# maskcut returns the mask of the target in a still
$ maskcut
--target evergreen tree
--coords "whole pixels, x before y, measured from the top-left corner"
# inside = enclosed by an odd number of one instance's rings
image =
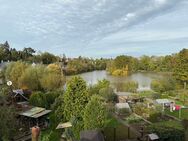
[[[83,131],[83,116],[86,104],[87,104],[89,99],[88,94],[86,83],[81,77],[73,77],[67,84],[67,86],[66,91],[64,95],[64,116],[67,121],[70,121],[72,118],[74,122],[73,131],[74,135],[77,139],[79,138],[79,134],[82,129]]]
[[[174,74],[175,78],[183,83],[184,83],[184,85],[185,87],[188,81],[188,49],[184,49],[177,55],[176,62],[176,66],[174,70]]]
[[[84,118],[84,128],[87,129],[99,129],[105,127],[105,125],[107,121],[107,112],[104,100],[102,99],[103,98],[97,95],[93,95],[91,99],[87,105],[85,110],[83,120]]]

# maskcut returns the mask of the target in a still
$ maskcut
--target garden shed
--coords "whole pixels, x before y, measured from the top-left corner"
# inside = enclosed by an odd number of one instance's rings
[[[162,105],[163,107],[163,112],[166,105],[167,107],[171,105],[170,104],[174,102],[173,100],[165,99],[156,99],[156,103]]]
[[[126,102],[128,98],[132,93],[130,92],[115,92],[115,93],[117,96],[119,102],[121,103]]]
[[[20,113],[19,114],[20,118],[20,122],[25,122],[21,124],[25,124],[27,126],[32,127],[36,125],[40,126],[38,127],[43,127],[47,126],[48,120],[47,122],[47,118],[46,116],[52,111],[50,110],[46,110],[45,108],[37,107],[32,107],[32,108]]]
[[[129,114],[131,111],[131,109],[128,103],[116,103],[115,108],[117,114],[122,115]]]

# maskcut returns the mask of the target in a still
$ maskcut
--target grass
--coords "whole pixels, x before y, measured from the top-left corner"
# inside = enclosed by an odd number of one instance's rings
[[[49,138],[49,141],[60,141],[61,135],[62,134],[58,131],[56,130],[54,131],[50,131],[52,130],[49,129],[41,131],[40,140],[43,141],[46,136],[50,137]]]
[[[165,110],[165,113],[180,119],[188,119],[188,109],[187,108],[185,109],[181,109],[181,118],[179,118],[179,111],[176,111],[170,112],[170,110],[168,109]]]

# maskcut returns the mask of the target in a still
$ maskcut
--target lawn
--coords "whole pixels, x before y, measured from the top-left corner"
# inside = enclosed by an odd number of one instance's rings
[[[188,119],[188,108],[185,109],[185,108],[182,108],[181,111],[173,111],[173,112],[170,112],[170,110],[168,109],[165,110],[165,113],[175,117],[174,117],[179,118],[179,113],[181,115],[181,118],[180,119]],[[180,113],[181,113],[181,114]]]

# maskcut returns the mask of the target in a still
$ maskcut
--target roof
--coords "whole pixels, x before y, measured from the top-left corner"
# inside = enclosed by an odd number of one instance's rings
[[[155,134],[153,133],[151,134],[148,135],[148,137],[152,140],[156,140],[160,138]]]
[[[156,102],[159,104],[168,104],[172,102],[172,100],[166,99],[156,99]]]
[[[14,90],[12,91],[16,94],[20,94],[23,95],[24,93],[22,89],[16,89],[18,90]]]
[[[80,136],[80,141],[104,141],[104,137],[102,133],[100,131],[94,130],[88,130],[86,131],[81,131]]]
[[[128,96],[132,94],[131,92],[115,92],[116,95],[121,96]]]
[[[131,109],[130,108],[130,107],[128,103],[116,103],[115,107],[120,109],[125,108]]]
[[[65,122],[67,123],[63,123],[57,124],[59,125],[55,128],[57,129],[61,129],[65,128],[72,127],[72,124],[69,122]]]
[[[51,110],[47,110],[44,108],[39,107],[35,107],[31,109],[26,111],[19,114],[20,115],[33,118],[37,118],[47,114],[51,112]]]

